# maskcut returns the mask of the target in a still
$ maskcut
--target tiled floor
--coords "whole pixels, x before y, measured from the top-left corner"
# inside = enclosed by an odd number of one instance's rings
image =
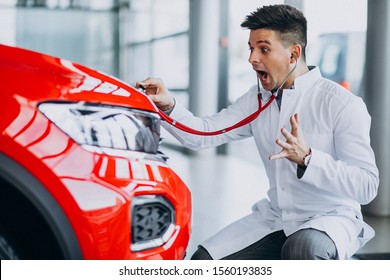
[[[238,146],[228,147],[232,155],[226,156],[218,156],[208,153],[200,152],[195,156],[187,155],[169,148],[163,148],[163,152],[169,156],[168,163],[184,181],[192,192],[193,206],[193,230],[187,253],[188,259],[196,249],[198,244],[231,222],[249,213],[253,203],[266,196],[268,181],[264,170],[260,161],[255,159],[258,157],[256,149],[248,148],[253,144],[243,142]],[[376,236],[370,241],[357,253],[390,253],[390,217],[381,217],[365,216],[365,220],[376,230]],[[243,145],[247,147],[242,149]]]

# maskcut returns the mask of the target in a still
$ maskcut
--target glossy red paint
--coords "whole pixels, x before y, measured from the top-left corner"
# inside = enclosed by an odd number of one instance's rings
[[[49,228],[55,228],[52,234],[64,250],[70,245],[81,251],[80,257],[86,259],[183,259],[191,231],[191,194],[186,186],[165,161],[156,155],[135,156],[131,153],[119,152],[115,155],[88,151],[78,144],[41,113],[37,107],[43,101],[83,101],[99,104],[121,106],[156,113],[156,108],[146,96],[125,83],[107,75],[69,61],[18,48],[0,45],[0,107],[2,117],[0,119],[0,166],[0,177],[13,187],[13,178],[18,181],[18,175],[7,175],[7,170],[11,169],[7,163],[11,162],[21,167],[27,175],[37,181],[54,200],[50,203],[55,205],[45,205],[45,199],[30,197],[25,194],[35,190],[21,191],[33,205],[41,205],[45,214],[41,218],[49,216],[47,224],[55,224]],[[170,236],[162,245],[135,252],[130,249],[131,241],[131,206],[134,196],[163,196],[173,207],[175,214],[175,224]],[[50,217],[50,211],[58,206],[69,223],[68,234],[59,232],[62,225],[55,225],[56,217]],[[15,224],[21,223],[17,229],[23,229],[23,221],[20,216],[15,216]],[[64,258],[78,258],[77,255],[63,253]],[[75,241],[62,240],[73,233]],[[23,190],[23,183],[14,184]],[[0,197],[4,187],[0,184]],[[8,213],[0,212],[1,218]]]

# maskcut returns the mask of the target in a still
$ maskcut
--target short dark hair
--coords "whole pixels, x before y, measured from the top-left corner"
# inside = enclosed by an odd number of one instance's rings
[[[276,31],[285,47],[297,44],[301,45],[302,49],[302,56],[305,60],[305,50],[307,43],[307,20],[301,11],[291,6],[282,4],[280,5],[272,5],[260,7],[245,18],[245,19],[240,26],[251,30],[262,29],[267,29]]]

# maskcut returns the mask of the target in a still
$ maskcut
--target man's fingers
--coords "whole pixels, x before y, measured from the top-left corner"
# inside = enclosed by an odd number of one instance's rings
[[[280,146],[282,148],[286,149],[290,149],[291,147],[291,145],[290,144],[279,139],[277,139],[276,142],[276,144]]]
[[[294,135],[298,135],[299,131],[299,123],[298,114],[294,114],[294,115],[290,117],[291,129],[291,133]]]
[[[165,87],[161,79],[157,78],[150,78],[150,77],[142,81],[136,82],[136,88],[140,88],[144,90],[146,94],[158,94],[160,91],[166,89],[163,87]]]
[[[164,85],[163,81],[159,78],[148,78],[144,80],[144,84],[147,86],[163,87]]]
[[[281,152],[275,155],[271,155],[269,158],[269,160],[275,160],[279,159],[284,158],[287,156],[287,152],[283,150]]]
[[[287,157],[288,155],[288,149],[291,148],[290,144],[287,143],[279,139],[276,140],[277,145],[279,145],[282,149],[283,150],[279,153],[275,155],[271,155],[269,158],[270,160],[274,160]]]
[[[296,143],[296,139],[297,135],[293,134],[286,130],[287,129],[282,128],[281,132],[284,137],[286,138],[288,144],[289,143]]]
[[[299,126],[299,117],[297,112],[296,114],[294,114],[295,121],[298,123]]]

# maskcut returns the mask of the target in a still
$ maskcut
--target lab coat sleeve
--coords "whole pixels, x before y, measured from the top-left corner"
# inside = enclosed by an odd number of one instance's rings
[[[301,179],[315,187],[325,189],[329,191],[354,200],[363,205],[368,203],[374,199],[377,193],[379,182],[379,174],[376,166],[374,153],[370,145],[370,132],[371,118],[368,113],[365,105],[359,97],[344,106],[335,116],[333,120],[334,124],[334,131],[333,131],[335,155],[333,156],[328,153],[312,148],[312,157],[309,165],[305,173]]]
[[[252,88],[248,93],[242,96],[235,102],[225,109],[211,116],[201,117],[196,117],[180,103],[177,103],[170,116],[178,122],[182,123],[187,126],[200,131],[216,131],[230,126],[240,121],[257,109],[257,92]],[[180,142],[184,146],[190,149],[197,150],[214,147],[235,140],[243,139],[252,136],[250,125],[246,125],[240,128],[235,129],[223,134],[215,136],[205,136],[193,135],[182,131],[164,122],[161,125]]]

